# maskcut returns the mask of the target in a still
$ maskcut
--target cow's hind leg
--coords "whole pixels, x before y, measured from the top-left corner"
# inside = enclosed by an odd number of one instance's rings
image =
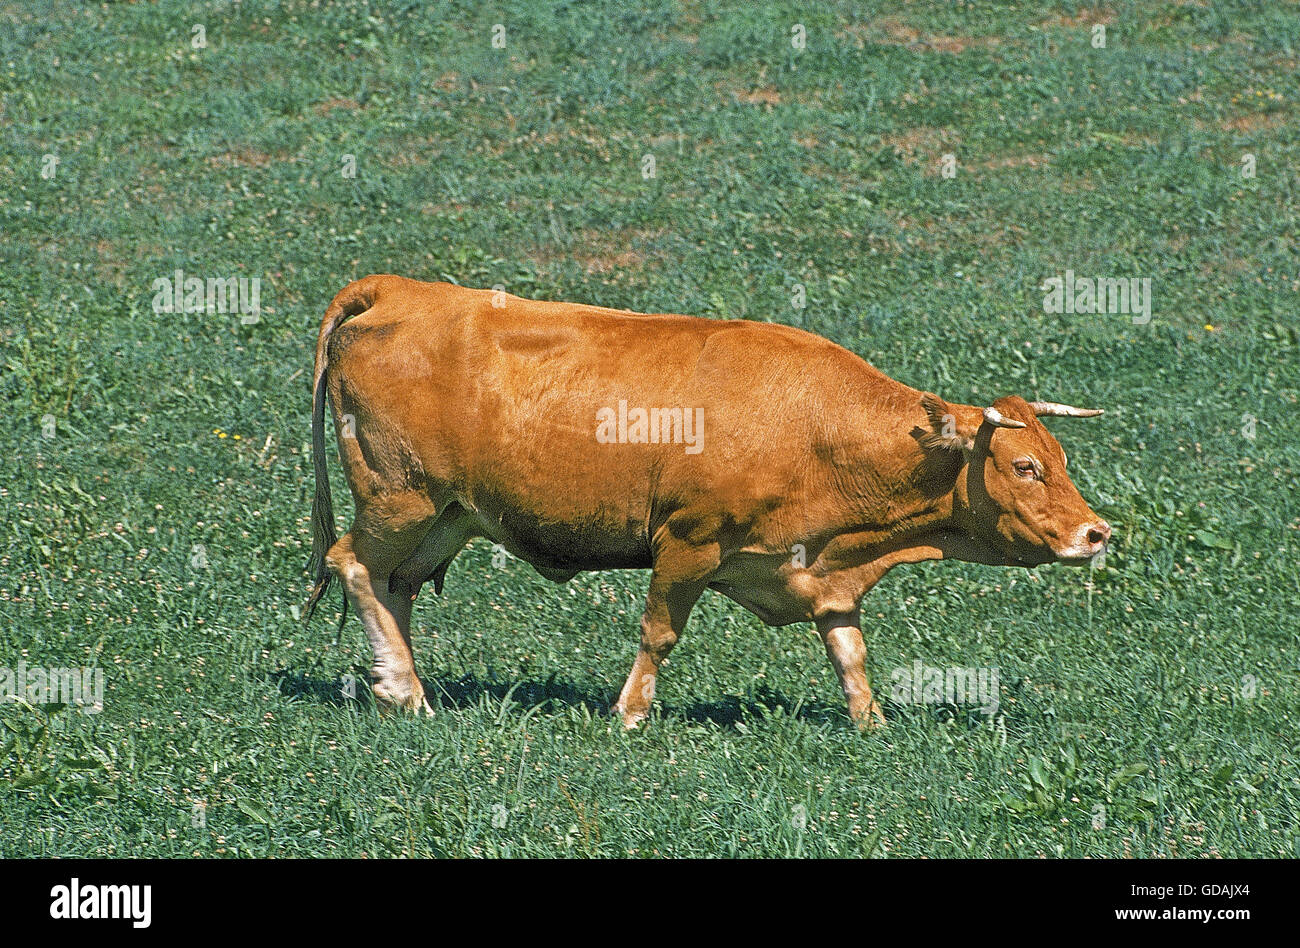
[[[663,555],[657,559],[651,578],[646,608],[641,620],[641,643],[631,671],[613,709],[621,718],[625,728],[636,728],[647,716],[655,692],[659,667],[678,640],[691,610],[706,586],[708,573],[718,564],[716,550],[686,550],[672,555]]]
[[[865,670],[866,647],[860,630],[858,610],[851,613],[832,613],[817,618],[816,625],[828,655],[836,671],[846,698],[850,717],[863,729],[885,724],[883,712],[874,698]]]
[[[381,702],[413,710],[431,711],[422,685],[416,673],[410,643],[410,622],[414,593],[419,588],[405,581],[389,582],[394,560],[400,561],[410,547],[381,545],[354,530],[339,539],[331,548],[326,559],[327,565],[339,578],[366,631],[374,655],[372,691]]]

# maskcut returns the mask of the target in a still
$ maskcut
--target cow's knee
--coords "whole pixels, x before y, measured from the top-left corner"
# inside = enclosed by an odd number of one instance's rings
[[[350,534],[346,534],[335,542],[327,551],[324,560],[326,567],[346,586],[348,578],[347,573],[350,566],[354,564],[358,564],[352,549]]]
[[[663,661],[678,641],[678,634],[667,621],[656,621],[643,616],[641,623],[641,648],[655,660],[656,664]]]
[[[370,575],[366,567],[354,558],[341,565],[339,572],[340,578],[347,590],[355,595],[371,592]]]

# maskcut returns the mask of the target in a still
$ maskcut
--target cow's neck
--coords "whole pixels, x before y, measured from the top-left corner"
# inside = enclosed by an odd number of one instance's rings
[[[907,547],[911,541],[927,541],[937,535],[956,531],[953,515],[954,488],[962,466],[959,456],[940,450],[921,448],[913,438],[873,446],[870,453],[850,476],[841,480],[839,488],[843,505],[841,532],[868,555],[875,547],[883,552]]]

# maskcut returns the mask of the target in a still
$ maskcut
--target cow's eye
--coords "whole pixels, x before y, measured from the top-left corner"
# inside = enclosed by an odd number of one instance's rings
[[[1036,470],[1033,462],[1027,459],[1020,459],[1013,462],[1013,468],[1016,474],[1021,477],[1031,478],[1036,476]]]

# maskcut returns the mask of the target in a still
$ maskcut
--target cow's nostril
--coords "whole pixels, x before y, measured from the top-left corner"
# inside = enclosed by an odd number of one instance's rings
[[[1103,543],[1107,541],[1111,535],[1111,529],[1108,523],[1103,521],[1095,524],[1090,527],[1087,532],[1087,541],[1093,546]]]

